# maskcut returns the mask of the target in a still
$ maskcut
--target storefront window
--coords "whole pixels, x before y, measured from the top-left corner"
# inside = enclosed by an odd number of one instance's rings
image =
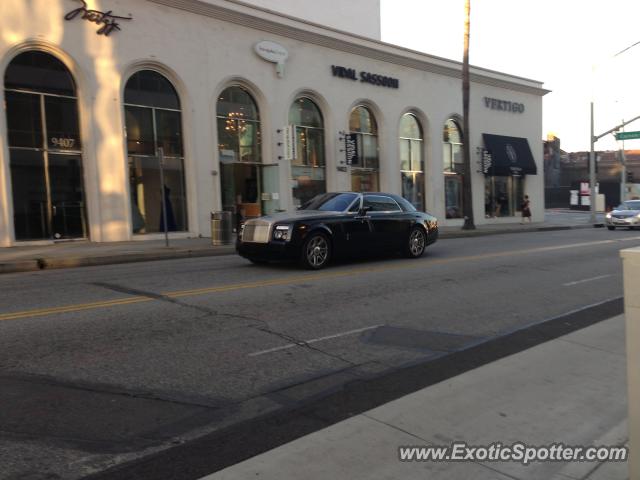
[[[293,201],[296,208],[316,196],[326,192],[325,168],[324,133],[324,122],[320,111],[316,104],[310,99],[305,97],[300,97],[292,104],[289,114],[289,123],[295,127],[297,146],[297,157],[292,161]]]
[[[463,218],[463,181],[464,167],[462,137],[461,130],[457,122],[450,118],[445,124],[443,132],[443,166],[445,185],[445,212],[446,218]]]
[[[485,214],[486,218],[517,216],[521,210],[521,205],[524,199],[523,181],[523,177],[517,176],[485,176]]]
[[[31,51],[17,55],[9,64],[4,79],[10,165],[13,201],[15,240],[30,240],[82,238],[87,236],[81,144],[75,82],[65,65],[55,57],[43,52]]]
[[[424,171],[423,148],[423,136],[421,127],[415,115],[408,113],[401,118],[399,137],[400,151],[400,165],[402,185],[402,196],[410,202],[419,210],[424,210]]]
[[[274,197],[278,185],[277,166],[265,166],[261,164],[260,116],[256,102],[248,91],[240,86],[231,86],[223,91],[218,98],[217,107],[218,150],[219,154],[222,206],[224,210],[233,212],[236,220],[236,228],[243,219],[260,216],[264,213],[272,213]]]
[[[359,155],[351,167],[352,191],[359,192],[379,191],[379,168],[378,133],[376,120],[372,112],[366,106],[358,106],[352,110],[350,115],[349,126],[350,133],[356,135]]]
[[[129,173],[133,232],[139,234],[163,232],[165,228],[162,209],[165,205],[168,231],[186,231],[188,227],[181,114],[179,96],[170,81],[156,71],[144,70],[136,73],[130,78],[125,87],[125,114],[129,167]],[[164,161],[161,165],[158,153],[160,146],[163,150]]]

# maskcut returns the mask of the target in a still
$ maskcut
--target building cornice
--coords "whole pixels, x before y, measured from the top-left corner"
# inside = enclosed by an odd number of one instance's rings
[[[434,56],[334,29],[257,7],[235,0],[224,0],[225,5],[219,0],[147,0],[147,1],[199,15],[216,19],[299,41],[367,58],[435,74],[457,79],[462,79],[462,63]],[[541,82],[472,66],[469,79],[473,83],[505,89],[533,95],[542,96],[550,91],[541,87]],[[255,12],[261,12],[260,17]]]

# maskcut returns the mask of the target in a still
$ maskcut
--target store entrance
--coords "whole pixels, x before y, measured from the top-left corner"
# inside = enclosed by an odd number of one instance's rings
[[[12,178],[15,234],[17,240],[70,239],[85,238],[87,234],[85,215],[81,157],[73,154],[53,153],[31,150],[11,149],[11,170]]]
[[[233,163],[221,163],[221,181],[222,203],[224,210],[232,212],[234,216],[234,226],[237,230],[240,223],[248,219],[270,214],[277,212],[280,208],[279,189],[279,165],[269,165],[250,163],[233,162]]]
[[[485,180],[485,215],[487,218],[502,217],[512,217],[519,214],[524,196],[524,192],[523,177],[517,176],[487,176]]]
[[[82,161],[82,148],[80,136],[77,100],[72,76],[60,61],[45,52],[27,51],[14,58],[5,72],[5,104],[7,123],[13,207],[14,231],[16,241],[87,238],[87,232]]]

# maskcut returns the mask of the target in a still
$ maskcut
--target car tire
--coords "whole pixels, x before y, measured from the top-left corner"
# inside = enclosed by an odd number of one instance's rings
[[[608,230],[613,231],[611,230],[615,230],[615,227],[613,226],[607,226]]]
[[[405,255],[410,258],[418,258],[423,255],[426,247],[427,238],[426,233],[422,228],[418,227],[413,227],[408,237],[405,249]]]
[[[331,257],[331,242],[326,234],[319,232],[311,233],[305,241],[302,248],[300,262],[305,268],[316,270],[323,268],[328,264]]]

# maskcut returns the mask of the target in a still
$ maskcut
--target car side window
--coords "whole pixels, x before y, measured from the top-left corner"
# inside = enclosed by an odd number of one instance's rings
[[[381,195],[366,195],[364,198],[364,207],[370,207],[370,212],[390,212],[401,211],[401,209],[395,200],[390,197],[385,196]]]
[[[356,213],[360,211],[361,205],[361,198],[359,197],[350,207],[348,211],[351,213]]]

